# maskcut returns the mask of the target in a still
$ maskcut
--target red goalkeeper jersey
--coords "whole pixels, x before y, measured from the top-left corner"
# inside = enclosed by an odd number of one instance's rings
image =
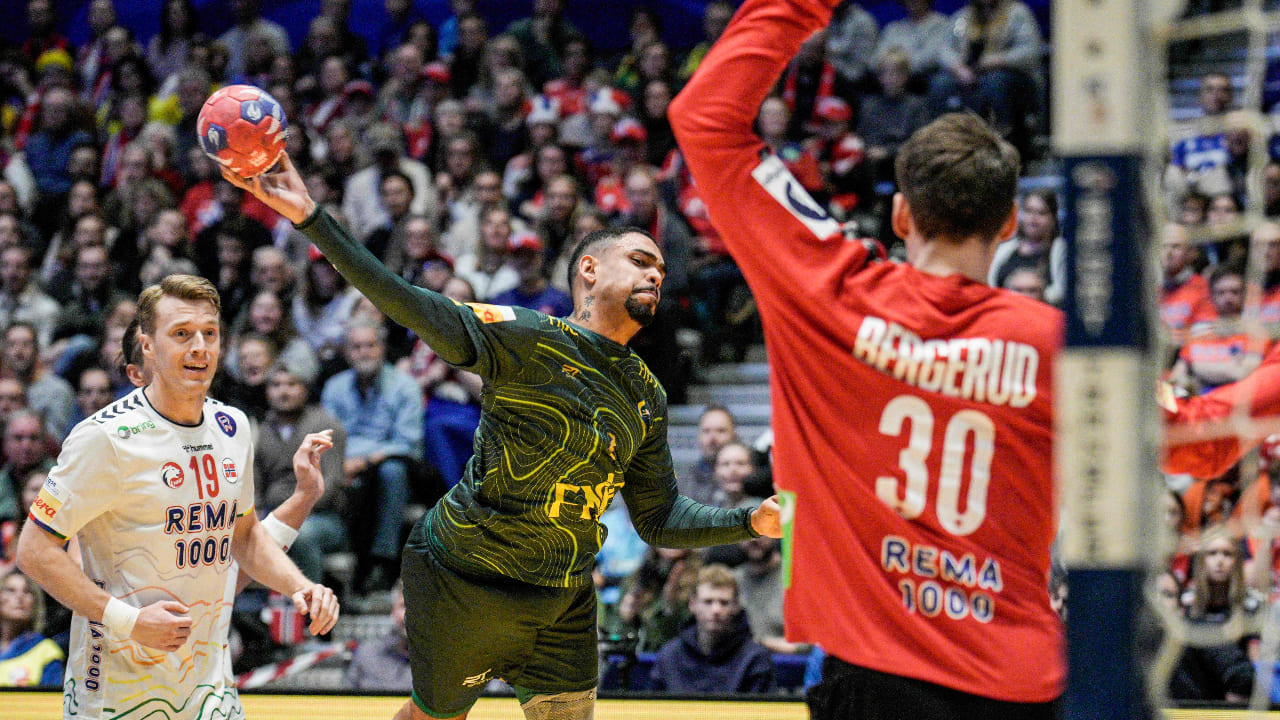
[[[838,226],[752,133],[752,120],[771,85],[805,38],[828,22],[833,0],[748,0],[670,110],[674,129],[710,214],[753,289],[764,323],[771,370],[775,482],[795,496],[791,577],[784,604],[788,640],[819,643],[827,652],[850,663],[999,700],[1042,703],[1062,694],[1065,670],[1062,627],[1048,604],[1047,581],[1056,514],[1053,481],[1052,365],[1062,337],[1062,315],[1049,306],[957,276],[924,274],[908,265],[872,262],[863,243],[844,239]]]

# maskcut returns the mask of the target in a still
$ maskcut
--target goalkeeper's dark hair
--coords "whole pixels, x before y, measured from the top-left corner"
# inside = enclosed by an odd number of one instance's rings
[[[1020,168],[1019,152],[978,116],[971,113],[951,113],[941,117],[914,133],[902,147],[895,163],[897,185],[910,205],[910,214],[924,238],[962,241],[973,236],[993,241],[1013,210]]]
[[[571,295],[577,283],[577,268],[581,258],[615,242],[624,235],[633,234],[638,234],[648,238],[657,244],[656,240],[648,231],[635,227],[625,226],[606,228],[590,232],[575,246],[570,257],[567,272],[568,285]]]
[[[126,327],[121,340],[121,351],[120,365],[122,370],[130,364],[142,368],[144,360],[142,355],[140,343],[138,342],[139,322],[136,314]]]

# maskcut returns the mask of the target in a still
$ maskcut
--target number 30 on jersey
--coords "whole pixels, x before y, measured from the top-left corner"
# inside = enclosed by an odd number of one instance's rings
[[[976,531],[985,518],[995,437],[994,423],[985,413],[967,408],[956,413],[946,424],[940,467],[935,511],[942,528],[955,535],[964,536]],[[899,465],[906,482],[894,476],[878,476],[875,486],[877,497],[907,520],[919,517],[925,509],[929,491],[930,479],[927,463],[932,447],[935,418],[931,407],[922,399],[909,395],[900,395],[887,404],[880,419],[879,432],[890,437],[899,437],[910,428],[906,447],[899,452]],[[973,443],[969,471],[970,481],[963,512],[960,508],[961,483],[971,436]]]

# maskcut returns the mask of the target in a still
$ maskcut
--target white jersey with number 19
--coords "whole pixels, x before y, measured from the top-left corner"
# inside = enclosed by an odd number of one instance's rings
[[[78,424],[66,440],[56,465],[31,510],[31,519],[60,538],[78,535],[86,575],[115,597],[138,608],[169,599],[187,605],[193,624],[191,637],[177,652],[165,653],[108,633],[103,626],[77,614],[73,620],[68,667],[64,680],[64,719],[102,720],[146,717],[153,720],[235,720],[243,717],[226,651],[234,589],[232,539],[236,520],[253,510],[253,450],[249,422],[241,411],[207,398],[200,424],[189,426],[169,421],[153,408],[141,388]]]

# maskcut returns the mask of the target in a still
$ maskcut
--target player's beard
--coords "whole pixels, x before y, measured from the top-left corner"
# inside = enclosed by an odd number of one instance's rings
[[[642,327],[647,327],[653,322],[655,315],[655,309],[641,302],[633,295],[628,297],[624,304],[624,306],[629,316]]]

